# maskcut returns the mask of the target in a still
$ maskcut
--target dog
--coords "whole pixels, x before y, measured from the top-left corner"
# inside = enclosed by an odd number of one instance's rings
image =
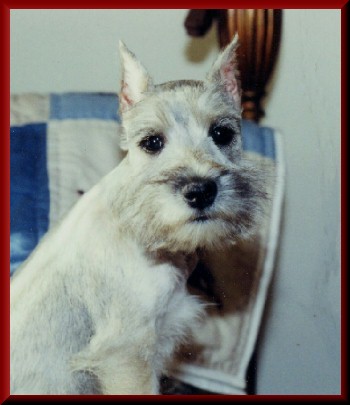
[[[187,291],[186,282],[203,252],[222,248],[250,235],[258,219],[262,197],[260,173],[245,163],[242,157],[241,121],[241,93],[236,53],[238,42],[237,35],[217,58],[205,80],[184,80],[155,85],[146,70],[133,53],[121,42],[122,84],[119,98],[122,122],[121,146],[127,152],[122,162],[81,198],[62,221],[45,236],[34,251],[12,278],[10,291],[11,337],[11,394],[159,394],[159,380],[175,350],[184,340],[203,313],[203,303]]]

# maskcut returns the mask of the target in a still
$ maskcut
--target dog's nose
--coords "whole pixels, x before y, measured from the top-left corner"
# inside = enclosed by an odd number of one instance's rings
[[[216,197],[217,193],[217,185],[215,181],[209,180],[197,180],[199,181],[194,181],[184,186],[183,190],[183,194],[185,199],[187,203],[190,207],[199,209],[201,210],[208,207],[212,205]]]

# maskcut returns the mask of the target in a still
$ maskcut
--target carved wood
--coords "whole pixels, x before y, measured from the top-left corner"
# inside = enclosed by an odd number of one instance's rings
[[[243,118],[257,121],[266,114],[261,105],[262,100],[265,95],[267,84],[275,65],[279,47],[281,32],[282,14],[282,10],[278,9],[229,9],[225,10],[217,10],[216,16],[219,40],[220,46],[223,47],[228,44],[237,31],[240,41],[240,46],[238,52],[239,69],[241,74],[243,110]]]

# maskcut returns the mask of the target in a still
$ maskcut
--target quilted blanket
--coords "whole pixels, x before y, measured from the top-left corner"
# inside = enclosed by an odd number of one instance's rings
[[[28,256],[43,236],[91,186],[119,163],[123,156],[119,146],[119,130],[118,99],[115,94],[99,93],[67,93],[50,95],[26,94],[11,96],[11,131],[10,138],[11,160],[11,253],[11,275]],[[217,255],[208,256],[197,274],[192,277],[189,288],[212,304],[201,326],[193,331],[193,341],[180,349],[170,370],[170,376],[176,380],[209,392],[232,394],[245,394],[247,388],[246,375],[248,364],[254,349],[273,268],[278,238],[283,195],[284,168],[279,135],[270,128],[261,127],[251,122],[242,121],[244,155],[266,171],[267,191],[270,196],[266,209],[266,218],[252,240],[240,243],[230,249]]]

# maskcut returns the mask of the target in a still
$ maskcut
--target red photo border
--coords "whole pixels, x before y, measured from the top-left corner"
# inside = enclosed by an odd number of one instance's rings
[[[1,188],[2,194],[0,210],[1,220],[0,282],[1,290],[0,297],[1,321],[0,344],[0,402],[45,402],[49,400],[54,402],[67,401],[119,401],[140,399],[154,401],[204,401],[277,401],[344,401],[348,398],[347,379],[347,347],[347,311],[346,307],[347,289],[347,279],[345,270],[347,262],[346,243],[346,230],[347,208],[346,194],[347,188],[344,174],[346,169],[347,103],[347,77],[348,73],[347,52],[347,16],[348,6],[347,1],[342,0],[324,1],[282,1],[243,1],[239,0],[233,3],[238,8],[259,8],[300,9],[341,9],[342,53],[341,75],[342,79],[341,86],[342,90],[341,95],[342,106],[341,111],[342,128],[341,169],[342,176],[341,189],[341,216],[342,220],[341,237],[342,246],[341,253],[342,270],[341,279],[342,283],[341,294],[342,311],[341,332],[342,339],[341,390],[341,395],[276,395],[234,396],[222,395],[208,396],[204,395],[196,396],[107,396],[9,396],[9,306],[10,230],[10,154],[9,150],[10,110],[9,102],[10,96],[10,9],[108,9],[121,8],[130,9],[135,8],[143,9],[145,2],[135,1],[131,4],[126,2],[114,2],[109,0],[91,1],[64,0],[47,2],[36,0],[27,1],[21,0],[6,0],[0,2],[0,33],[1,55],[0,71],[1,89],[0,93],[1,101],[1,131],[0,140]],[[177,0],[169,8],[228,8],[233,5],[226,1],[217,0],[214,7],[213,2],[196,1],[188,2]],[[147,2],[147,8],[160,9],[165,5],[155,2]]]

